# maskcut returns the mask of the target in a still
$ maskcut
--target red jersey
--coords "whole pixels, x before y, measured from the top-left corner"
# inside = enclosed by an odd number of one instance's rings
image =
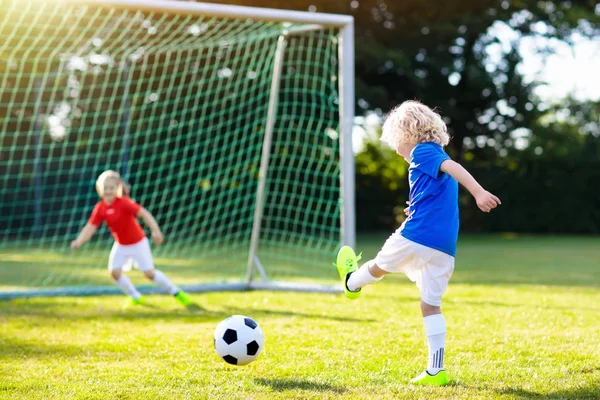
[[[116,242],[123,245],[129,245],[137,243],[147,236],[137,221],[137,214],[142,208],[139,204],[126,197],[115,197],[115,200],[108,206],[104,200],[97,203],[88,222],[98,228],[104,220],[105,221]]]

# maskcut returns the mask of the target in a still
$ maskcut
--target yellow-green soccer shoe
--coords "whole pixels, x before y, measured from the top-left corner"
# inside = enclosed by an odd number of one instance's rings
[[[185,307],[189,307],[193,305],[193,303],[191,299],[188,294],[181,290],[179,290],[174,296],[178,302],[185,306]]]
[[[426,371],[422,372],[421,374],[414,378],[410,381],[412,384],[421,385],[440,386],[447,385],[449,381],[447,374],[445,370],[440,370],[437,374],[433,375],[430,374]]]
[[[147,305],[147,304],[144,297],[134,298],[129,297],[126,301],[124,305],[125,309],[126,308],[137,306],[143,306]]]
[[[336,266],[344,287],[346,296],[350,299],[355,299],[359,297],[361,293],[360,289],[357,291],[350,291],[347,286],[347,282],[349,275],[358,269],[358,260],[360,260],[360,256],[361,255],[357,256],[352,248],[348,246],[343,246],[339,251],[337,257]]]

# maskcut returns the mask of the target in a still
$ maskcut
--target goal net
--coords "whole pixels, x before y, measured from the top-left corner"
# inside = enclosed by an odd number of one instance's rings
[[[331,262],[340,243],[354,243],[353,155],[351,149],[353,106],[353,37],[351,17],[187,2],[125,0],[110,2],[80,1],[4,0],[0,8],[0,297],[43,295],[117,293],[105,269],[112,240],[105,226],[81,249],[73,253],[68,246],[86,222],[98,198],[94,188],[95,179],[105,169],[116,169],[131,186],[131,197],[154,214],[165,235],[165,245],[153,248],[155,263],[177,283],[194,291],[277,288],[329,290],[329,286],[313,286],[336,277]],[[139,273],[131,273],[134,283],[144,283]]]

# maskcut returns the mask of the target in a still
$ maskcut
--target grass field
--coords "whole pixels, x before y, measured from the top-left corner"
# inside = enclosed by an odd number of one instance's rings
[[[600,399],[600,247],[596,238],[466,237],[460,242],[456,270],[443,304],[448,326],[446,365],[453,384],[444,388],[417,388],[407,382],[424,368],[426,349],[417,288],[400,275],[365,289],[361,300],[350,302],[337,295],[262,292],[197,294],[195,298],[204,310],[186,311],[167,296],[149,296],[151,307],[123,310],[123,297],[43,298],[0,302],[0,398],[171,399],[311,399],[335,398],[354,399],[521,399]],[[212,347],[212,330],[221,319],[236,313],[247,314],[259,321],[266,336],[266,350],[255,363],[245,367],[232,367],[218,359]],[[366,259],[374,255],[385,236],[360,237],[359,245]]]

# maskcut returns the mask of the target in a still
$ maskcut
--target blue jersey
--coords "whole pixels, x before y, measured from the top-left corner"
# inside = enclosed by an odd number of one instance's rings
[[[458,198],[458,182],[449,175],[440,171],[441,163],[450,158],[439,144],[428,142],[418,144],[411,153],[409,171],[409,183],[410,187],[409,200],[409,214],[400,230],[403,237],[417,243],[446,253],[454,257],[456,253],[456,245],[458,237],[459,225]]]

